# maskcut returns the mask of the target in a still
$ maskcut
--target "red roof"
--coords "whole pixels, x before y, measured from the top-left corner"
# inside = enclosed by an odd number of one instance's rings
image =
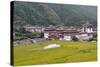
[[[91,25],[89,21],[85,21],[87,22],[84,24],[83,23],[83,27],[92,27],[92,23]]]
[[[80,32],[78,30],[66,29],[68,30],[64,29],[66,30],[61,30],[51,29],[47,29],[44,31],[48,31],[53,32],[53,31],[58,32],[76,32],[74,33],[78,32],[76,33]]]

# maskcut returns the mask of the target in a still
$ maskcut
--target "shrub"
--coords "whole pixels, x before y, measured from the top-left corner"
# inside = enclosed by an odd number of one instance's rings
[[[76,36],[72,36],[72,40],[74,41],[78,41],[78,38]]]
[[[87,41],[93,41],[93,38],[91,38]]]

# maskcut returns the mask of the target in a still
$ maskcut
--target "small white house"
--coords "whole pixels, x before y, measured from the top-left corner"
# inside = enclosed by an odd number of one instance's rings
[[[46,40],[49,36],[49,33],[48,32],[44,32],[44,37]]]
[[[82,40],[88,40],[94,37],[93,36],[92,34],[85,33],[83,33],[79,35],[79,39]]]
[[[72,39],[71,36],[65,35],[64,38],[64,40],[69,41],[73,40]]]
[[[44,27],[34,26],[33,26],[29,24],[28,24],[24,26],[25,31],[32,32],[30,33],[40,32],[38,33],[44,32],[45,27],[44,29]]]

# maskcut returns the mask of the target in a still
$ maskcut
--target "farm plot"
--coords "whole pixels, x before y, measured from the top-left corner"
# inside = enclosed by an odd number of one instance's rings
[[[97,51],[96,42],[84,42],[86,41],[82,42],[70,42],[55,40],[51,41],[46,41],[32,44],[26,45],[20,45],[14,46],[14,65],[30,65],[41,64],[45,64],[60,63],[64,63],[75,62],[79,62],[92,61],[96,61],[97,59]],[[44,47],[49,45],[50,44],[59,44],[60,46],[61,47],[54,48],[44,49]]]

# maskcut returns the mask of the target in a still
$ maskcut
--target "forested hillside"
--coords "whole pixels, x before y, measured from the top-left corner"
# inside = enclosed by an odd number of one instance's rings
[[[28,24],[36,25],[41,26],[41,25],[43,26],[54,25],[58,25],[73,26],[80,26],[84,23],[85,23],[86,20],[90,21],[90,23],[92,23],[96,28],[97,20],[97,7],[95,6],[90,6],[74,5],[68,5],[64,4],[66,5],[60,4],[61,5],[57,4],[53,4],[43,3],[39,3],[27,2],[15,1],[13,7],[14,5],[14,24],[17,28],[17,26],[22,26]]]

